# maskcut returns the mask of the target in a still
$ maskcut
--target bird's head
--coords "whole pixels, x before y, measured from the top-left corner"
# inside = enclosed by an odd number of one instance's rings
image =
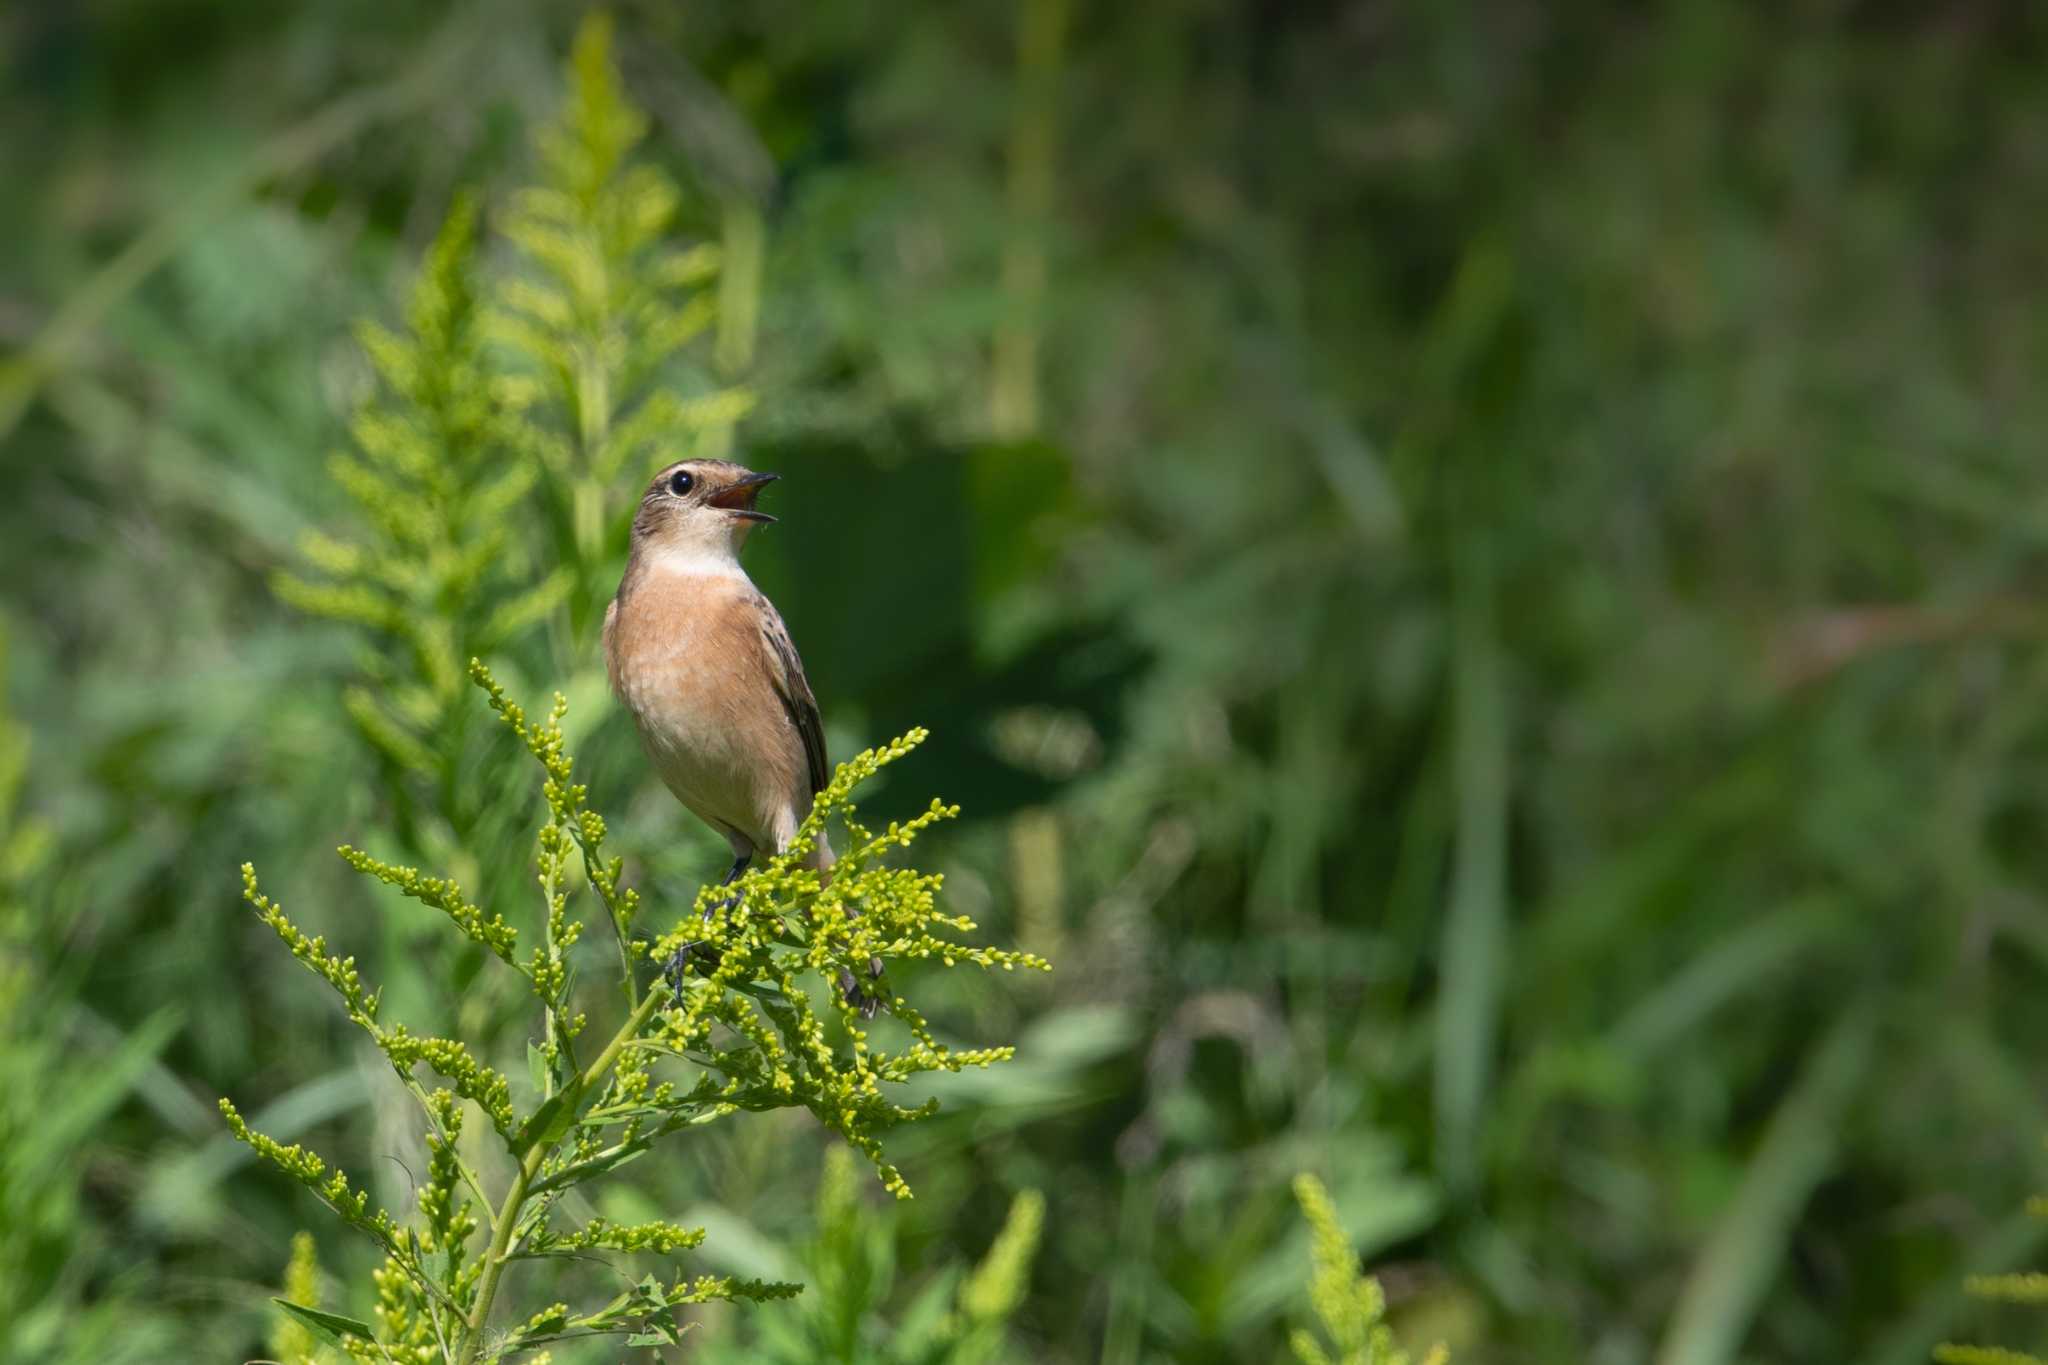
[[[633,522],[632,543],[633,552],[718,559],[735,555],[754,526],[776,520],[754,508],[760,489],[780,476],[770,473],[757,473],[729,461],[697,459],[670,464],[655,476],[643,496]]]

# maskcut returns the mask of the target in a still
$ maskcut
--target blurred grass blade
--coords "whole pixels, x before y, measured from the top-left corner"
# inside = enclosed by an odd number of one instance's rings
[[[172,1006],[155,1012],[126,1035],[115,1051],[79,1068],[77,1080],[37,1109],[36,1121],[21,1133],[16,1149],[7,1156],[7,1166],[34,1179],[65,1167],[102,1119],[131,1091],[144,1071],[182,1025],[182,1012]]]
[[[1018,441],[1035,435],[1040,425],[1040,376],[1041,314],[1050,273],[1046,234],[1056,191],[1059,120],[1058,94],[1065,43],[1068,0],[1027,0],[1017,8],[1017,61],[1008,152],[1007,195],[1009,234],[1002,251],[1001,277],[1006,311],[995,336],[990,381],[989,429],[1001,440]]]
[[[1400,810],[1398,850],[1386,891],[1382,919],[1385,936],[1394,949],[1390,963],[1387,997],[1395,1003],[1405,999],[1417,972],[1425,968],[1438,910],[1447,852],[1453,836],[1451,739],[1440,731],[1431,737],[1427,756]]]
[[[1399,495],[1379,451],[1329,398],[1310,399],[1301,418],[1319,467],[1364,544],[1378,547],[1399,540],[1405,532],[1405,518]]]
[[[141,1063],[132,1090],[170,1129],[196,1139],[210,1137],[218,1130],[218,1111],[201,1103],[188,1083],[169,1067],[152,1056]],[[109,1018],[85,1004],[77,1005],[77,1027],[93,1048],[115,1049],[133,1033],[126,1033]]]
[[[1491,565],[1483,545],[1474,543],[1463,554],[1457,589],[1454,761],[1457,811],[1456,850],[1443,947],[1443,968],[1436,1015],[1435,1098],[1438,1164],[1452,1193],[1467,1193],[1477,1181],[1478,1133],[1489,1081],[1500,1000],[1506,926],[1506,849],[1509,776],[1507,709],[1492,596]]]
[[[1777,1109],[1732,1201],[1691,1270],[1656,1358],[1658,1365],[1724,1365],[1734,1359],[1773,1277],[1784,1259],[1798,1213],[1833,1163],[1840,1117],[1866,1070],[1872,1051],[1872,1016],[1860,1004],[1845,1013],[1811,1054],[1793,1090]]]
[[[1767,913],[1758,922],[1735,931],[1708,949],[1694,954],[1683,968],[1636,1003],[1614,1027],[1609,1039],[1616,1050],[1641,1061],[1682,1040],[1713,1012],[1746,991],[1760,987],[1827,938],[1842,921],[1836,897],[1826,893]]]
[[[1103,1365],[1134,1365],[1139,1360],[1146,1310],[1145,1299],[1152,1284],[1144,1269],[1150,1264],[1156,1225],[1157,1201],[1155,1180],[1147,1170],[1127,1169],[1122,1190],[1116,1253],[1110,1260],[1107,1323],[1100,1360]]]

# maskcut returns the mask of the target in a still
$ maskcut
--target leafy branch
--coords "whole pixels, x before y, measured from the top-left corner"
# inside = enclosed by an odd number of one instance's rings
[[[841,764],[790,848],[734,884],[738,899],[722,916],[703,917],[721,891],[711,887],[647,952],[664,959],[686,936],[711,946],[718,966],[676,989],[658,977],[642,991],[624,930],[639,904],[604,851],[605,823],[590,807],[564,740],[562,697],[537,721],[475,660],[470,676],[540,768],[547,815],[535,840],[543,943],[520,957],[514,925],[468,900],[454,881],[382,863],[348,846],[340,854],[354,868],[428,906],[522,980],[540,1013],[542,1041],[530,1051],[531,1104],[518,1104],[512,1080],[459,1039],[424,1036],[386,1020],[355,962],[299,928],[244,865],[244,897],[295,958],[333,989],[344,1012],[386,1057],[428,1120],[429,1176],[409,1221],[378,1207],[322,1156],[253,1131],[228,1099],[220,1107],[236,1137],[384,1249],[375,1325],[299,1304],[286,1304],[305,1328],[357,1359],[473,1365],[550,1341],[622,1334],[629,1345],[674,1342],[684,1328],[677,1311],[713,1299],[758,1301],[794,1295],[798,1286],[702,1275],[646,1276],[611,1300],[581,1312],[553,1303],[497,1334],[489,1325],[512,1265],[603,1252],[671,1257],[699,1246],[704,1231],[666,1222],[560,1224],[564,1192],[610,1175],[662,1139],[745,1110],[804,1107],[868,1158],[891,1193],[908,1198],[908,1183],[881,1151],[888,1129],[935,1113],[936,1101],[912,1108],[891,1102],[884,1088],[925,1072],[989,1066],[1012,1055],[1009,1047],[956,1050],[936,1040],[926,1019],[899,993],[884,1002],[908,1039],[896,1050],[878,1046],[840,983],[872,960],[1047,969],[1041,957],[961,941],[973,921],[939,910],[940,877],[885,865],[883,859],[956,810],[936,801],[915,818],[872,831],[853,818],[858,785],[915,748],[921,730]],[[564,951],[579,938],[586,903],[621,930],[620,1022],[586,1062],[575,1055],[589,1016],[572,1010]],[[487,1119],[509,1167],[496,1190],[457,1154],[466,1113]],[[828,821],[839,821],[851,837],[828,883],[801,861]],[[585,876],[569,877],[572,850]],[[423,1070],[445,1082],[428,1090]]]

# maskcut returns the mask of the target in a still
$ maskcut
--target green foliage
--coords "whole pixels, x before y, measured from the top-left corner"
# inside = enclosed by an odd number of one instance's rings
[[[963,960],[985,968],[1050,970],[1044,959],[1028,952],[979,947],[936,935],[934,929],[974,930],[971,918],[941,913],[936,898],[943,876],[885,867],[880,858],[958,810],[935,801],[921,815],[874,833],[853,819],[853,789],[923,741],[925,732],[916,731],[841,764],[785,853],[743,876],[730,890],[707,885],[699,894],[697,919],[687,919],[657,943],[655,952],[664,958],[692,940],[707,943],[720,960],[707,981],[690,989],[662,1033],[663,1046],[677,1056],[706,1059],[729,1078],[721,1097],[742,1107],[764,1107],[777,1101],[800,1103],[876,1164],[885,1186],[900,1198],[910,1197],[900,1173],[882,1159],[878,1134],[899,1122],[925,1117],[936,1107],[904,1108],[889,1101],[880,1086],[908,1081],[921,1072],[983,1067],[1012,1057],[1013,1047],[956,1050],[936,1040],[926,1019],[902,996],[889,994],[886,976],[860,990],[882,990],[890,1012],[910,1033],[909,1045],[897,1053],[871,1047],[857,993],[877,962],[937,959],[948,968]],[[827,879],[801,864],[833,816],[843,817],[850,837]],[[799,980],[809,973],[833,984],[832,1009],[853,1046],[843,1060],[828,1041],[828,1027]],[[715,903],[730,893],[740,898],[732,911],[701,927]],[[730,1030],[743,1044],[727,1051],[713,1048],[714,1027]],[[797,951],[790,951],[791,912],[802,914]]]
[[[891,1193],[907,1198],[907,1182],[882,1156],[881,1134],[936,1109],[892,1104],[883,1086],[1006,1059],[1009,1048],[952,1050],[901,995],[888,1006],[910,1037],[900,1052],[872,1047],[847,983],[893,958],[1044,968],[1043,958],[970,946],[934,933],[974,926],[936,909],[940,877],[884,868],[881,858],[954,810],[941,805],[875,833],[851,821],[853,788],[914,747],[922,731],[844,763],[792,849],[739,884],[739,905],[707,930],[690,918],[654,946],[664,959],[687,939],[706,940],[718,966],[664,1010],[662,988],[641,994],[630,937],[639,903],[565,747],[566,698],[535,722],[474,659],[469,675],[541,768],[547,817],[537,836],[538,933],[523,957],[518,928],[470,899],[458,882],[343,845],[345,863],[431,909],[520,977],[540,1011],[539,1042],[528,1046],[536,1104],[521,1112],[511,1080],[465,1042],[386,1023],[355,965],[297,927],[244,869],[245,897],[296,959],[327,981],[427,1115],[430,1177],[405,1225],[313,1152],[251,1130],[228,1100],[220,1104],[236,1136],[381,1247],[375,1328],[298,1302],[292,1321],[353,1355],[389,1351],[406,1360],[490,1358],[546,1342],[623,1332],[637,1345],[673,1338],[678,1308],[715,1299],[779,1297],[794,1287],[709,1275],[663,1282],[654,1276],[592,1311],[544,1308],[508,1336],[484,1337],[499,1277],[511,1261],[572,1259],[587,1251],[667,1256],[696,1247],[703,1232],[667,1222],[557,1224],[583,1185],[618,1169],[662,1137],[744,1110],[802,1105],[872,1159]],[[563,116],[539,136],[544,183],[519,195],[505,229],[529,268],[518,278],[484,278],[472,201],[457,202],[414,289],[405,337],[368,325],[358,332],[383,387],[351,424],[357,452],[330,465],[371,531],[357,544],[312,534],[301,547],[326,582],[279,574],[279,595],[304,609],[368,628],[387,647],[344,703],[359,729],[398,769],[413,845],[488,866],[490,848],[472,845],[481,810],[454,778],[465,758],[465,718],[450,691],[449,655],[504,647],[608,561],[612,506],[632,464],[718,443],[749,402],[735,391],[678,399],[678,355],[712,318],[716,251],[665,246],[680,196],[660,171],[630,162],[646,118],[626,102],[610,59],[608,22],[593,17],[577,39]],[[572,998],[571,956],[587,922],[570,907],[573,890],[594,895],[618,951],[626,1024],[591,1060],[577,1057],[588,1014]],[[464,1100],[483,1113],[517,1169],[489,1221],[490,1251],[468,1254],[482,1182],[456,1155]],[[529,589],[512,527],[536,485],[559,528],[565,568]],[[851,842],[830,886],[796,866],[831,818],[846,819]],[[815,975],[832,1005],[822,1013],[801,979]],[[499,372],[488,338],[526,367]],[[695,1080],[655,1079],[655,1070],[687,1071]],[[418,1068],[448,1083],[429,1093]]]
[[[648,465],[723,450],[733,425],[753,404],[744,390],[708,387],[677,360],[716,319],[719,251],[709,243],[678,248],[670,244],[681,195],[668,175],[632,157],[647,133],[647,117],[627,99],[612,60],[610,19],[593,13],[579,29],[568,68],[570,94],[557,120],[538,135],[542,182],[518,193],[504,231],[524,259],[528,271],[501,284],[489,321],[492,334],[527,364],[499,388],[521,416],[516,443],[547,475],[565,557],[592,567],[603,564],[622,495],[638,498],[634,478]]]
[[[1029,1273],[1043,1233],[1045,1206],[1043,1195],[1032,1189],[1014,1197],[1005,1221],[984,1259],[977,1265],[960,1291],[960,1316],[971,1329],[986,1335],[999,1328],[1022,1304],[1029,1287]]]
[[[757,393],[735,453],[786,475],[746,559],[801,644],[837,755],[929,722],[917,769],[966,809],[917,845],[957,911],[1076,970],[992,992],[963,972],[903,984],[940,1038],[1015,1041],[1014,1064],[941,1079],[948,1112],[890,1139],[919,1199],[887,1206],[900,1295],[994,1237],[1012,1189],[1058,1191],[1013,1337],[1029,1359],[1232,1365],[1287,1355],[1307,1238],[1282,1175],[1318,1169],[1366,1265],[1400,1249],[1400,1325],[1466,1359],[1923,1362],[1944,1338],[2040,1349],[2026,1306],[1970,1303],[1963,1279],[2041,1266],[2048,1226],[2011,1206],[2048,1177],[2038,1048],[2048,1026],[2042,618],[2039,452],[2048,438],[2037,210],[2048,200],[2042,18],[2033,6],[1375,5],[957,5],[632,7],[619,13],[613,97],[645,117],[609,184],[656,167],[680,193],[646,264],[717,246],[718,273],[663,300],[679,313],[718,287],[721,337],[758,259],[758,346],[675,351],[643,393]],[[570,597],[485,657],[518,697],[570,696],[569,736],[621,878],[667,916],[723,865],[634,754],[591,641],[648,447],[577,504],[590,459],[558,374],[494,329],[509,281],[574,297],[504,230],[544,180],[532,133],[580,118],[549,69],[576,21],[554,7],[407,8],[284,0],[247,22],[141,2],[106,24],[20,6],[0,108],[0,164],[19,210],[0,221],[0,580],[16,630],[12,701],[36,743],[28,806],[50,835],[8,946],[28,984],[5,1048],[9,1144],[123,1059],[129,1080],[5,1191],[4,1261],[27,1267],[31,1359],[123,1290],[152,1359],[252,1358],[271,1323],[261,1299],[307,1202],[219,1129],[210,1097],[230,1091],[257,1130],[332,1155],[392,1214],[411,1208],[429,1159],[408,1094],[362,1060],[364,1037],[219,884],[242,859],[420,1035],[460,1039],[531,1108],[544,1031],[528,980],[429,908],[325,855],[334,844],[442,877],[553,972],[530,879],[527,762],[459,685],[466,640],[504,603],[566,568]],[[480,355],[499,412],[552,436],[553,467],[512,437],[485,465],[532,480],[505,520],[507,574],[449,623],[450,727],[409,716],[432,689],[407,639],[281,608],[273,577],[346,587],[297,548],[307,526],[380,555],[386,533],[325,470],[370,382],[347,328],[368,313],[412,343],[402,289],[461,184],[475,185]],[[708,1226],[693,1270],[790,1280],[829,1129],[792,1113],[705,1127],[562,1224]],[[616,935],[596,922],[560,958],[578,1060],[613,1027]],[[376,1322],[361,1292],[374,1253],[355,1238],[326,1245],[330,1309]],[[376,749],[333,699],[351,682],[397,738]],[[581,1305],[623,1289],[593,1265],[546,1296]],[[754,1314],[710,1310],[690,1348],[754,1331]],[[495,1130],[467,1104],[464,1142],[490,1157]],[[596,372],[642,341],[626,316]],[[900,782],[860,799],[905,819]],[[369,406],[419,415],[380,377]]]
[[[1312,1232],[1313,1271],[1309,1291],[1310,1302],[1332,1345],[1327,1352],[1310,1330],[1297,1328],[1289,1340],[1300,1365],[1409,1365],[1410,1356],[1397,1346],[1391,1327],[1384,1323],[1385,1297],[1376,1279],[1362,1273],[1358,1257],[1340,1224],[1326,1188],[1315,1176],[1303,1173],[1296,1177],[1292,1189]],[[1440,1345],[1424,1356],[1423,1365],[1444,1365],[1449,1355]]]
[[[498,398],[484,350],[476,204],[462,196],[451,211],[413,288],[403,336],[367,321],[356,332],[380,385],[350,421],[355,450],[331,458],[330,474],[355,504],[366,530],[356,541],[309,531],[300,546],[318,580],[283,571],[273,581],[280,596],[302,610],[365,627],[380,647],[366,654],[370,682],[347,691],[344,704],[363,737],[398,768],[416,778],[439,779],[452,764],[463,681],[452,661],[501,648],[561,606],[571,582],[560,570],[532,583],[534,560],[510,516],[532,490],[537,471],[530,461],[507,458],[515,428]]]
[[[352,540],[313,530],[300,538],[308,572],[282,571],[272,577],[278,595],[303,611],[364,627],[375,647],[364,654],[366,681],[347,690],[343,702],[360,735],[408,780],[399,788],[425,809],[402,808],[401,838],[415,851],[444,859],[476,834],[479,815],[455,775],[468,750],[459,659],[504,652],[569,607],[582,629],[624,542],[619,512],[648,465],[723,446],[752,401],[743,391],[702,386],[686,352],[716,317],[717,247],[675,244],[680,191],[661,170],[633,159],[648,121],[626,98],[611,60],[609,20],[595,14],[583,24],[567,69],[569,92],[558,119],[537,134],[541,182],[515,193],[501,229],[518,254],[518,270],[488,268],[478,200],[459,194],[412,289],[402,333],[365,321],[355,331],[377,385],[348,424],[354,448],[329,460],[329,473],[354,505],[363,531]],[[454,838],[411,827],[440,812]]]
[[[23,790],[29,767],[30,747],[27,730],[5,710],[0,708],[0,933],[6,956],[0,958],[0,1008],[13,1018],[34,984],[31,964],[24,954],[29,924],[26,904],[38,872],[45,867],[50,855],[51,830],[22,809]],[[6,636],[0,633],[0,679],[7,678]]]
[[[850,1148],[835,1146],[828,1149],[815,1212],[815,1235],[801,1253],[801,1265],[813,1288],[791,1313],[758,1316],[744,1334],[705,1343],[705,1365],[729,1365],[757,1361],[772,1365],[807,1365],[811,1362],[843,1362],[850,1365],[970,1365],[1019,1359],[1007,1326],[1026,1295],[1043,1228],[1045,1200],[1037,1191],[1023,1191],[1013,1199],[1000,1232],[980,1262],[970,1267],[948,1260],[891,1311],[898,1283],[895,1213],[862,1200],[856,1160]]]
[[[24,809],[25,783],[31,768],[29,735],[0,698],[0,1038],[8,1041],[0,1050],[0,1303],[7,1307],[0,1333],[0,1363],[57,1362],[61,1365],[155,1360],[165,1348],[167,1325],[130,1283],[118,1282],[114,1293],[91,1291],[92,1277],[111,1274],[117,1264],[86,1213],[92,1172],[79,1162],[79,1152],[122,1101],[173,1030],[170,1016],[158,1015],[110,1051],[86,1053],[75,1044],[76,1017],[63,988],[38,962],[39,939],[50,931],[58,906],[53,875],[58,852],[52,827]],[[6,634],[0,631],[0,685],[10,677]]]
[[[380,996],[366,987],[354,962],[302,932],[243,867],[244,896],[293,956],[334,990],[349,1018],[385,1056],[428,1120],[429,1171],[410,1221],[395,1219],[316,1153],[253,1131],[228,1099],[219,1104],[235,1136],[383,1250],[375,1327],[296,1303],[293,1318],[359,1360],[491,1362],[548,1342],[623,1335],[630,1346],[673,1342],[686,1327],[677,1310],[714,1300],[762,1301],[796,1294],[798,1286],[712,1275],[642,1278],[634,1288],[586,1311],[552,1304],[506,1334],[490,1329],[501,1277],[512,1262],[572,1259],[591,1250],[667,1257],[699,1246],[704,1232],[665,1221],[622,1225],[605,1218],[563,1226],[590,1186],[669,1136],[739,1112],[803,1106],[871,1159],[890,1193],[908,1198],[907,1182],[882,1156],[881,1138],[891,1127],[936,1113],[936,1100],[914,1108],[892,1103],[882,1089],[925,1072],[988,1066],[1013,1054],[1009,1047],[954,1051],[936,1041],[923,1017],[899,994],[886,1005],[911,1038],[897,1053],[873,1047],[847,983],[874,961],[969,961],[985,967],[1047,967],[1042,958],[939,938],[934,928],[972,931],[972,921],[936,910],[938,878],[879,864],[952,809],[935,802],[924,815],[873,833],[852,820],[854,789],[917,745],[918,733],[842,763],[790,848],[738,883],[739,902],[723,916],[707,916],[722,890],[710,887],[655,950],[662,961],[688,937],[709,943],[720,956],[708,977],[639,992],[630,958],[618,987],[623,1021],[604,1046],[578,1060],[587,1013],[572,1013],[563,956],[587,920],[572,908],[572,886],[585,890],[622,939],[636,902],[604,855],[605,821],[588,806],[561,728],[568,702],[558,695],[545,720],[534,721],[475,660],[470,675],[541,768],[547,818],[536,841],[543,945],[524,963],[512,953],[512,928],[464,901],[454,882],[384,865],[344,847],[348,864],[447,914],[452,925],[522,977],[542,1015],[532,1103],[520,1112],[510,1081],[459,1040],[418,1036],[380,1018]],[[998,1320],[1014,1307],[1022,1232],[1008,1239],[963,1306],[977,1324]],[[495,1201],[459,1152],[465,1100],[494,1128],[511,1171]],[[841,820],[851,838],[829,886],[800,863],[830,821]],[[422,1066],[450,1083],[429,1093],[416,1076]],[[489,1248],[471,1247],[482,1208]],[[813,1002],[818,993],[833,1002],[834,1028]],[[570,849],[579,856],[581,879],[569,878]]]
[[[311,1232],[302,1230],[294,1235],[285,1274],[279,1312],[268,1342],[268,1352],[279,1365],[327,1365],[333,1358],[323,1348],[314,1328],[300,1313],[310,1310],[317,1313],[320,1305],[319,1267],[316,1240]]]

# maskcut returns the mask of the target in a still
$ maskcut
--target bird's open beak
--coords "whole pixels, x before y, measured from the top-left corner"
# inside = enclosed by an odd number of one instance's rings
[[[779,478],[777,473],[754,473],[734,481],[706,499],[709,504],[732,512],[742,519],[760,523],[773,523],[777,518],[755,510],[754,504],[761,488]]]

